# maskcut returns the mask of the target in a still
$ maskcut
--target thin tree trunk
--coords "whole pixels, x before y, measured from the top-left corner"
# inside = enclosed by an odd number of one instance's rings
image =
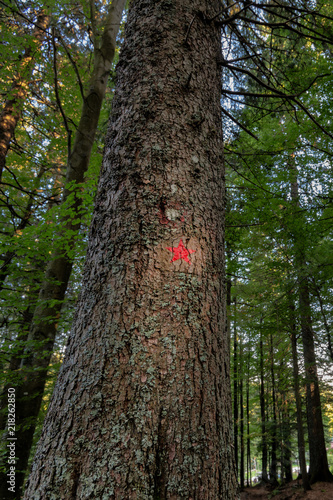
[[[29,328],[33,315],[33,307],[28,307],[23,313],[23,317],[21,322],[19,322],[20,332],[17,338],[14,342],[13,340],[15,353],[12,353],[10,359],[8,366],[6,369],[11,376],[13,374],[19,370],[27,339],[28,339]],[[9,382],[1,389],[0,402],[0,431],[6,430],[8,412],[7,414],[8,396],[8,390],[16,385],[14,382]],[[1,456],[0,461],[1,467],[3,465]],[[3,436],[3,441],[5,441],[5,436]]]
[[[39,293],[40,282],[34,276],[30,289],[26,290],[26,294],[28,298],[28,307],[23,312],[21,321],[15,321],[19,325],[17,338],[13,339],[11,350],[8,351],[9,362],[8,369],[9,376],[0,396],[0,431],[5,430],[7,425],[7,417],[8,389],[17,386],[17,382],[9,379],[18,379],[23,356],[26,350],[26,343],[28,339],[30,329]],[[10,264],[13,258],[17,256],[17,251],[8,251],[5,255],[4,264],[1,268],[0,273],[0,291],[4,285],[4,281],[8,275],[10,270]],[[24,216],[16,231],[17,232],[25,228],[31,219],[34,196],[38,188],[36,188],[30,196],[26,207]],[[45,263],[38,258],[36,254],[34,266],[35,270],[45,270]],[[58,200],[56,196],[49,200],[47,209],[50,210]],[[43,166],[38,173],[38,179],[42,178],[45,169]]]
[[[303,489],[306,491],[311,489],[307,472],[305,452],[305,444],[302,414],[302,408],[299,384],[299,371],[298,366],[297,343],[295,315],[295,307],[291,297],[289,301],[291,337],[292,351],[293,371],[293,381],[296,406],[297,425],[298,445],[298,451],[300,467],[302,478]]]
[[[281,466],[282,472],[281,476],[285,479],[286,483],[292,481],[292,472],[291,449],[291,432],[289,414],[288,404],[285,392],[283,391],[281,394],[282,400],[282,404],[280,420],[281,432],[282,439],[281,460]],[[280,366],[281,373],[283,373],[283,368],[284,367]]]
[[[39,183],[30,195],[26,206],[20,222],[16,228],[15,232],[12,234],[19,236],[20,232],[30,223],[33,213],[33,207],[36,195],[39,189]],[[5,281],[7,277],[10,273],[11,268],[11,264],[13,260],[17,255],[17,251],[13,250],[9,250],[2,255],[1,255],[0,259],[2,262],[0,269],[0,291],[3,289]],[[39,182],[41,180],[45,172],[45,166],[42,166],[39,170],[38,174],[36,178]]]
[[[51,494],[56,498],[161,499],[192,498],[233,500],[237,497],[232,440],[228,339],[226,333],[223,275],[223,169],[220,97],[221,74],[216,58],[221,49],[221,32],[212,20],[219,11],[220,1],[203,0],[133,0],[130,5],[125,40],[118,67],[117,85],[90,237],[84,283],[66,356],[46,419],[25,498],[46,498]]]
[[[34,51],[39,48],[45,36],[45,32],[49,24],[50,16],[42,12],[38,15],[33,36],[33,43],[27,47],[21,60],[21,66],[19,74],[15,78],[10,93],[10,98],[6,100],[0,116],[0,181],[6,162],[6,158],[10,145],[10,143],[13,138],[16,126],[21,116],[22,111],[28,92],[28,84],[31,77],[32,71],[35,64],[34,59]]]
[[[226,301],[227,315],[226,319],[227,327],[226,325],[227,330],[227,334],[229,346],[229,351],[230,353],[231,339],[231,325],[230,321],[231,309],[231,288],[232,284],[230,279],[226,279]]]
[[[262,452],[262,482],[268,482],[268,476],[267,472],[268,458],[267,442],[266,425],[266,403],[265,399],[264,378],[263,350],[262,332],[260,329],[260,345],[259,343],[260,351],[260,405],[261,419],[262,441],[262,446],[261,444]]]
[[[243,381],[244,373],[243,366],[244,362],[242,337],[240,335],[239,345],[240,343],[239,356],[239,385],[238,383],[239,391],[239,395],[240,417],[240,487],[242,491],[244,488],[245,471],[244,464],[245,457],[244,434],[244,409],[243,386]]]
[[[278,484],[277,477],[277,416],[276,393],[275,380],[274,363],[274,359],[273,338],[271,333],[270,336],[270,363],[272,386],[272,415],[273,423],[271,427],[271,451],[270,474],[270,481],[274,486]]]
[[[237,300],[234,296],[234,320],[233,324],[234,328],[233,357],[233,422],[234,442],[235,464],[238,477],[238,457],[239,453],[238,446],[238,396],[239,390],[238,357],[238,350],[237,327]]]
[[[325,329],[326,330],[328,347],[328,351],[331,358],[333,361],[333,351],[331,335],[330,326],[327,319],[322,298],[319,287],[318,287],[314,278],[312,276],[312,280],[314,287],[314,289],[318,299],[322,316]]]
[[[250,352],[248,353],[247,362],[247,369],[246,392],[246,410],[247,432],[247,486],[251,486],[252,482],[251,471],[251,448],[250,443],[251,445],[250,436],[250,406],[249,402],[250,376]]]
[[[245,466],[244,468],[245,460],[245,449],[244,442],[245,444],[244,435],[244,413],[243,390],[243,377],[242,379],[243,374],[242,373],[239,384],[240,402],[240,487],[242,491],[244,489],[245,471]],[[242,351],[240,354],[242,360]]]
[[[52,258],[47,267],[44,281],[41,285],[39,297],[39,303],[36,307],[28,339],[30,343],[36,342],[39,347],[35,347],[22,361],[21,368],[24,378],[22,384],[17,388],[16,395],[17,399],[16,424],[19,429],[17,433],[16,451],[17,455],[16,493],[17,497],[9,498],[19,498],[32,443],[37,418],[41,404],[46,380],[48,366],[52,355],[58,320],[68,284],[72,268],[72,258],[67,250],[63,248],[54,251]],[[84,175],[87,170],[98,122],[101,107],[105,94],[108,78],[116,47],[116,38],[126,0],[114,0],[110,6],[105,24],[100,47],[95,48],[94,70],[88,93],[84,101],[80,120],[71,154],[67,165],[66,182],[62,203],[68,205],[71,215],[63,217],[59,224],[61,232],[69,231],[76,235],[80,227],[80,209],[82,202],[81,197],[76,195],[82,187],[84,180]],[[1,481],[4,486],[0,486],[0,497],[3,490],[7,491],[6,481]],[[74,183],[74,198],[73,202],[68,202],[69,197],[73,192]],[[67,244],[72,251],[73,241]],[[24,423],[28,420],[29,424]]]
[[[306,262],[304,252],[303,235],[299,233],[299,228],[296,228],[294,234],[295,259],[298,276],[299,309],[305,370],[307,394],[307,417],[310,458],[310,484],[319,481],[333,481],[333,476],[329,470],[325,442],[324,430],[322,417],[320,395],[314,343],[314,334],[312,326],[311,308],[309,288],[309,279],[306,273]],[[291,185],[291,197],[295,207],[299,207],[299,200],[297,174],[296,168],[292,166],[294,169],[295,180]]]

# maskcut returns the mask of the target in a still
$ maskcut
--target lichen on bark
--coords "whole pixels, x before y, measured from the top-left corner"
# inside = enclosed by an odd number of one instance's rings
[[[25,498],[178,499],[213,499],[234,500],[237,496],[231,443],[228,342],[225,330],[225,312],[223,282],[223,230],[224,192],[220,98],[220,70],[216,60],[221,49],[219,28],[211,20],[218,11],[220,1],[200,0],[133,0],[129,11],[125,40],[117,69],[117,84],[90,236],[83,288],[65,359],[46,420]],[[173,261],[169,248],[178,247],[180,242],[191,252],[189,262],[181,256]]]

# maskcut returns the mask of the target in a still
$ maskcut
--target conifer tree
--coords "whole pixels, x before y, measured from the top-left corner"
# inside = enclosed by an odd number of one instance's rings
[[[125,39],[118,66],[117,84],[90,238],[83,289],[66,356],[45,423],[25,498],[56,496],[60,498],[219,498],[234,500],[237,495],[231,438],[228,341],[226,334],[223,282],[223,166],[220,109],[220,68],[218,61],[221,49],[220,30],[214,20],[220,9],[219,1],[179,0],[134,0],[130,6]]]

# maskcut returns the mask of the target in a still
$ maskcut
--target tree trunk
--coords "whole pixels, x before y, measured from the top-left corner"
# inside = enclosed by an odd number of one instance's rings
[[[277,416],[276,393],[275,381],[274,362],[274,357],[273,338],[271,333],[270,335],[270,363],[272,386],[272,414],[271,437],[271,451],[270,474],[270,483],[275,486],[278,484],[277,475]]]
[[[34,49],[37,49],[41,44],[50,20],[50,16],[42,12],[38,15],[33,36],[33,43],[27,47],[21,60],[21,66],[19,74],[15,78],[10,93],[10,98],[6,100],[0,116],[0,181],[6,162],[6,156],[10,147],[10,143],[13,138],[16,126],[21,116],[23,106],[27,96],[28,86],[32,71],[35,64],[34,59]]]
[[[242,491],[244,489],[245,475],[245,453],[244,426],[244,415],[243,392],[243,380],[241,377],[239,385],[240,401],[240,487]]]
[[[329,470],[326,449],[321,409],[321,405],[314,344],[314,337],[312,327],[312,320],[310,312],[310,300],[307,278],[300,279],[299,284],[299,297],[301,321],[301,327],[305,369],[307,401],[307,414],[310,460],[310,483],[312,484],[318,481],[333,481],[333,476]]]
[[[37,418],[41,404],[45,385],[48,367],[53,351],[53,347],[57,329],[57,324],[72,269],[72,258],[65,247],[54,251],[46,270],[44,281],[41,285],[38,304],[35,310],[28,339],[30,343],[36,342],[36,346],[26,353],[26,357],[22,359],[21,368],[24,379],[16,391],[16,424],[18,428],[17,432],[16,453],[18,459],[16,465],[16,494],[19,499],[20,490],[22,486],[31,448]],[[60,222],[60,231],[70,231],[76,234],[80,227],[80,209],[82,202],[82,197],[76,195],[82,187],[88,166],[101,108],[116,47],[116,38],[126,0],[114,0],[111,5],[107,16],[100,46],[95,49],[94,69],[88,93],[84,101],[79,125],[77,130],[73,147],[67,166],[66,181],[62,203],[69,208],[70,215],[64,216]],[[0,498],[3,491],[8,494],[6,481],[0,481]],[[73,248],[73,241],[68,243],[68,247]],[[74,199],[70,198],[74,190]]]
[[[312,326],[311,308],[309,288],[309,280],[306,270],[306,261],[304,251],[303,235],[300,232],[298,225],[294,232],[295,261],[298,275],[299,310],[303,348],[306,382],[307,404],[307,418],[310,459],[310,484],[320,481],[333,481],[333,476],[329,470],[325,442],[324,430],[322,418],[319,385],[317,371],[315,350],[314,343],[314,334]],[[299,207],[299,200],[297,176],[297,171],[295,171],[295,179],[291,186],[291,197],[295,207]]]
[[[249,348],[247,359],[247,369],[246,392],[246,411],[247,433],[247,485],[248,487],[252,485],[251,468],[251,452],[250,429],[250,403],[249,399],[250,385],[250,360],[251,352]]]
[[[240,360],[239,367],[239,395],[240,417],[240,486],[241,490],[244,490],[245,471],[244,462],[245,464],[244,427],[244,413],[243,390],[243,382],[244,372],[243,368],[244,362],[244,358],[242,338],[240,337],[239,345],[240,343],[239,356]]]
[[[317,285],[315,280],[313,276],[312,279],[313,287],[317,296],[319,303],[323,321],[324,326],[326,331],[328,347],[328,350],[331,360],[333,360],[333,351],[331,334],[329,322],[327,318],[327,316],[325,312],[324,305],[320,291],[320,289]]]
[[[235,499],[237,495],[232,444],[228,341],[226,333],[223,276],[223,203],[224,199],[221,116],[220,111],[220,30],[211,19],[219,12],[220,1],[203,0],[132,0],[130,8],[125,40],[118,67],[117,85],[90,237],[84,283],[66,356],[47,416],[25,498],[53,498],[158,499]]]
[[[31,223],[31,219],[33,214],[33,208],[35,200],[35,195],[37,194],[40,187],[40,183],[38,183],[34,190],[30,193],[28,201],[21,217],[21,221],[20,222],[13,233],[18,238],[22,231]],[[0,267],[0,292],[3,288],[7,277],[11,271],[11,264],[14,258],[17,257],[17,251],[12,249],[7,251],[2,255],[0,257],[2,264]],[[36,177],[38,181],[41,181],[43,176],[45,172],[45,165],[42,165]]]
[[[234,443],[235,465],[238,477],[238,394],[239,390],[238,377],[238,351],[237,328],[236,322],[237,320],[237,300],[235,296],[234,301],[234,319],[233,324],[234,328],[233,354],[233,423]]]
[[[292,351],[293,371],[293,381],[296,406],[297,425],[298,445],[298,450],[300,467],[302,478],[303,489],[306,491],[311,489],[307,471],[305,453],[305,445],[302,414],[302,406],[299,385],[299,371],[298,366],[297,343],[296,331],[295,314],[295,307],[291,297],[289,300],[291,336]]]
[[[285,481],[287,483],[292,481],[292,475],[291,434],[291,430],[289,414],[288,401],[284,389],[281,394],[282,401],[282,405],[280,417],[281,441],[282,446],[281,453],[281,476]],[[284,367],[280,365],[280,372],[283,373],[283,369]]]
[[[262,482],[268,482],[267,466],[268,462],[267,442],[266,427],[266,403],[265,399],[264,378],[263,352],[262,331],[260,331],[260,384],[260,405],[261,419],[262,441],[261,447],[262,451]]]

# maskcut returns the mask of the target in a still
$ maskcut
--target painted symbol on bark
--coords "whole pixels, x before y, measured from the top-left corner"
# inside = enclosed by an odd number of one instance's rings
[[[179,247],[167,247],[167,251],[168,250],[174,253],[174,255],[171,261],[169,262],[173,262],[179,259],[182,259],[191,264],[191,263],[188,257],[191,254],[195,252],[195,250],[187,249],[185,247],[181,239],[178,246]]]

